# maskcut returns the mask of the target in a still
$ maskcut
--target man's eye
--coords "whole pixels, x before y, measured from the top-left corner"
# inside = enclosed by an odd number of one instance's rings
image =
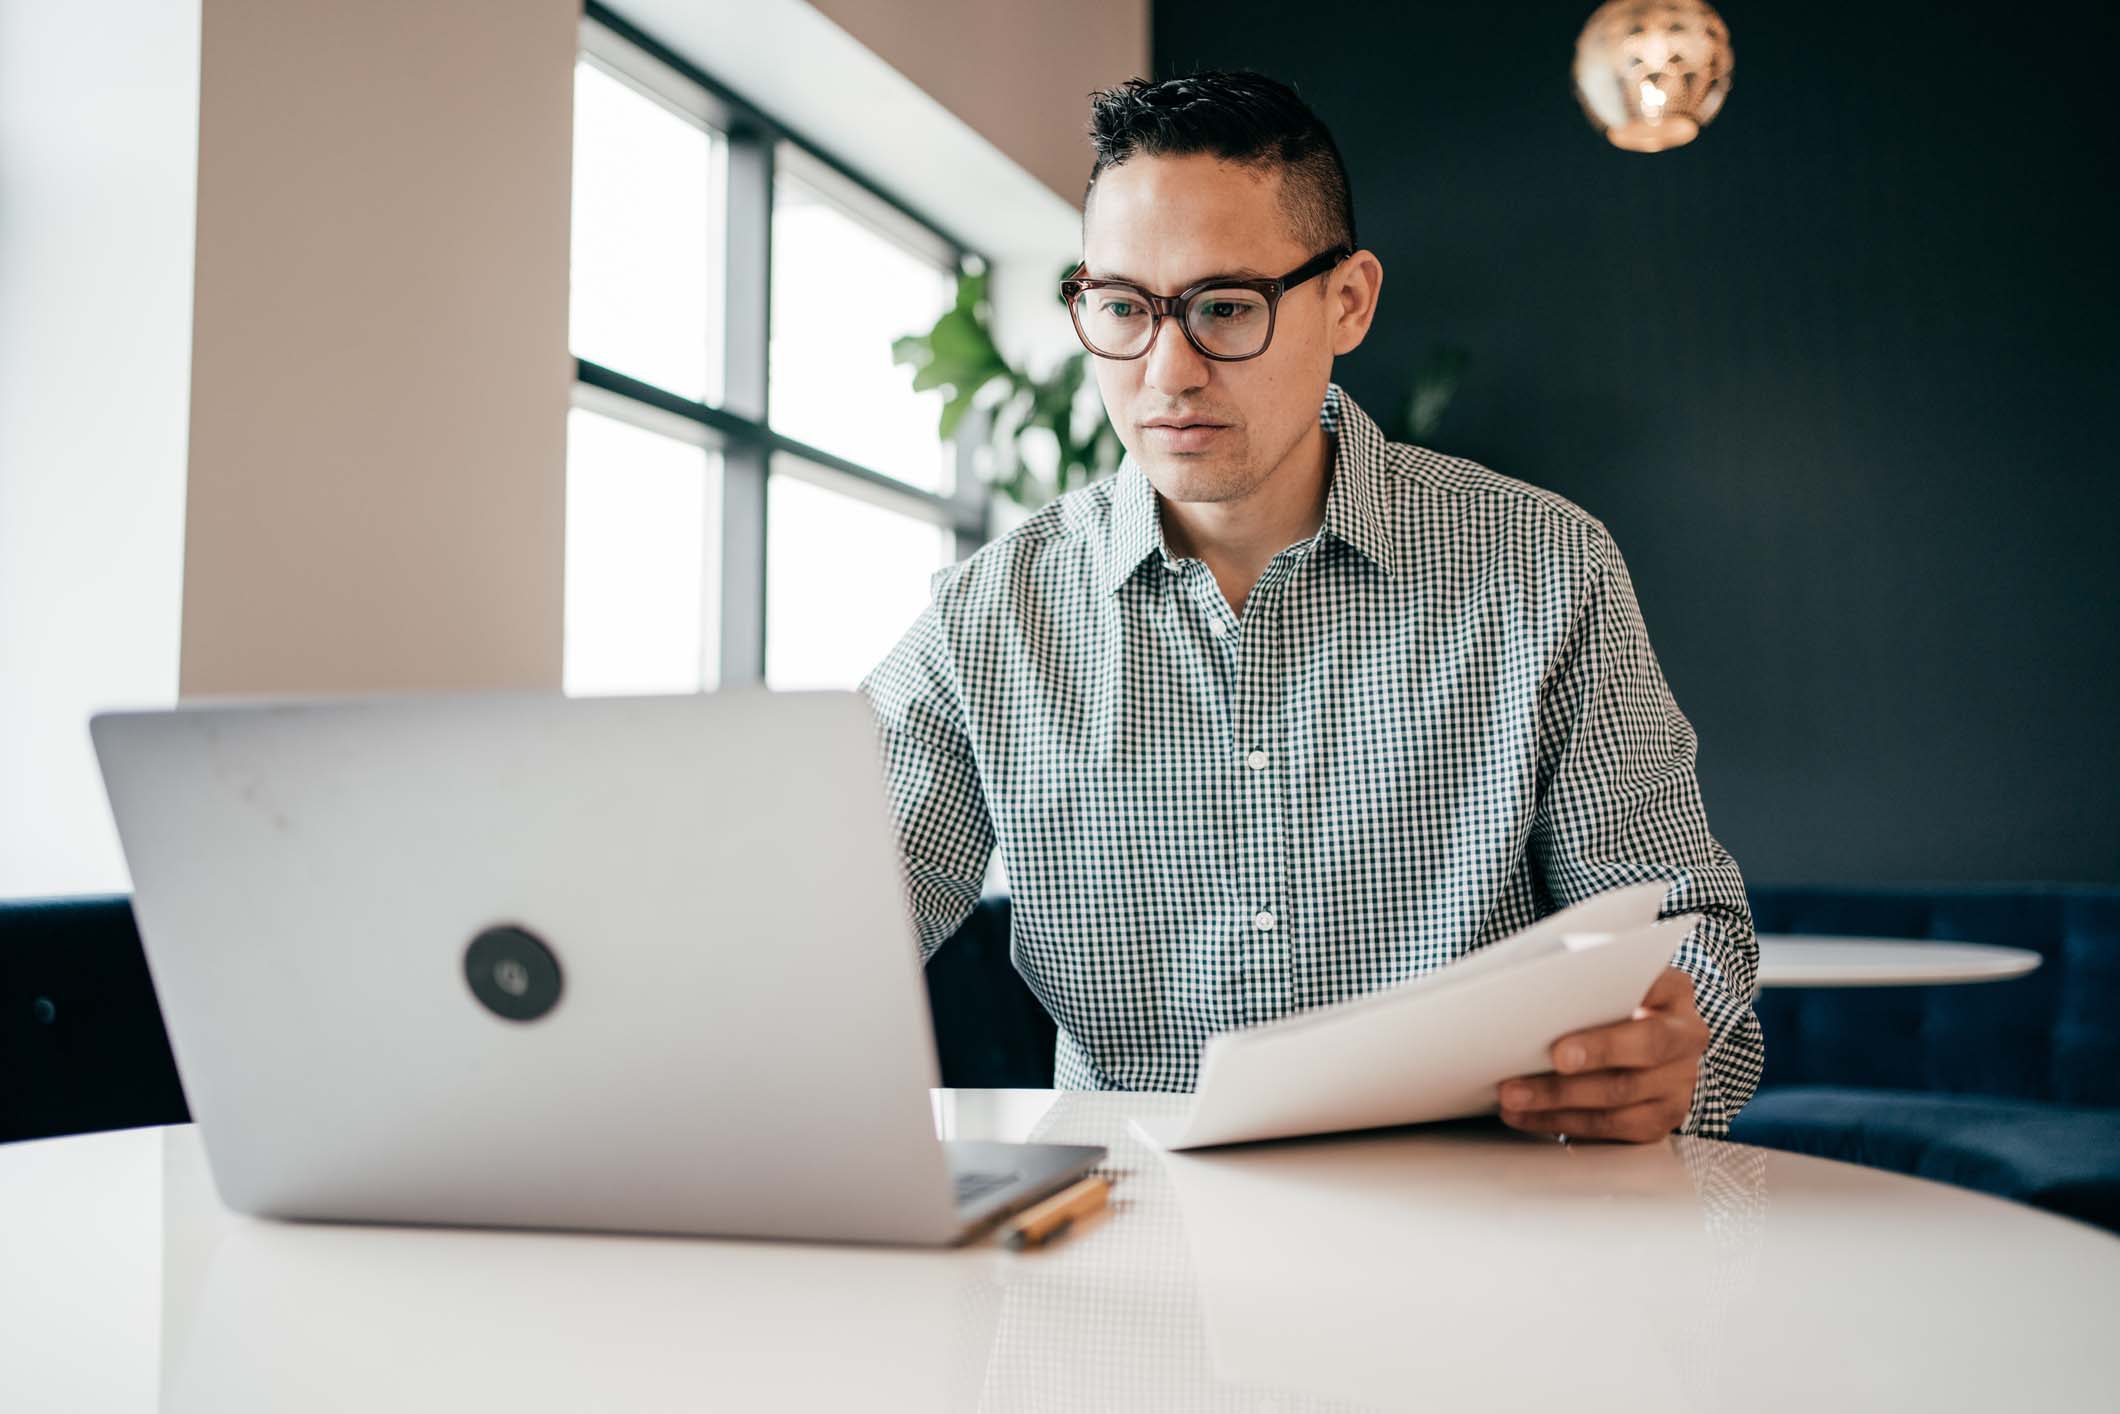
[[[1139,312],[1138,308],[1133,302],[1120,299],[1112,299],[1104,302],[1102,312],[1110,317],[1123,318],[1131,317]]]
[[[1253,311],[1254,306],[1240,301],[1213,301],[1205,305],[1205,312],[1208,317],[1221,322],[1231,322],[1245,317]]]

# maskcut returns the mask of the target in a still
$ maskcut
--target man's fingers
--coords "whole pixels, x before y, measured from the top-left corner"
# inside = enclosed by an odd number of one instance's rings
[[[1524,1113],[1502,1112],[1504,1122],[1527,1132],[1562,1134],[1570,1138],[1605,1139],[1640,1143],[1660,1139],[1677,1127],[1684,1119],[1684,1109],[1675,1110],[1664,1100],[1654,1100],[1615,1110],[1554,1110]]]
[[[1575,1075],[1548,1075],[1524,1077],[1504,1083],[1498,1096],[1504,1112],[1533,1113],[1557,1111],[1616,1110],[1652,1100],[1690,1097],[1697,1075],[1697,1064],[1690,1056],[1655,1067],[1636,1069],[1611,1069]]]
[[[1689,1010],[1678,1015],[1665,1012],[1569,1035],[1554,1043],[1550,1053],[1556,1071],[1565,1074],[1620,1068],[1636,1068],[1656,1066],[1704,1052],[1707,1036],[1706,1024]]]
[[[1502,1084],[1497,1097],[1504,1122],[1523,1130],[1588,1138],[1644,1142],[1672,1132],[1687,1114],[1710,1033],[1695,1006],[1690,977],[1679,969],[1666,969],[1650,988],[1635,1019],[1568,1035],[1555,1042],[1550,1052],[1557,1074],[1520,1077]]]

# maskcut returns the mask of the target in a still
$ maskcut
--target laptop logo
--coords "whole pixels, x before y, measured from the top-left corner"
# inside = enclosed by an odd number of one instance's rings
[[[562,974],[556,957],[541,939],[517,925],[500,925],[483,930],[473,938],[464,955],[464,972],[471,992],[479,1002],[496,1015],[510,1021],[527,1022],[547,1014],[558,1002],[562,988]]]

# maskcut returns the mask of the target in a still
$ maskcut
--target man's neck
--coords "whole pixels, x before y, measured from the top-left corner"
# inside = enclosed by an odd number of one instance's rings
[[[1231,609],[1241,616],[1254,586],[1274,554],[1315,534],[1323,522],[1335,443],[1315,424],[1278,467],[1250,495],[1231,501],[1180,503],[1157,497],[1166,543],[1174,555],[1199,558],[1208,566]]]

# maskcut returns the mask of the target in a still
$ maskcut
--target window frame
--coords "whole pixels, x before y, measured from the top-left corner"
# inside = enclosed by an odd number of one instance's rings
[[[597,0],[587,0],[580,28],[579,55],[666,107],[718,130],[725,141],[723,261],[723,397],[719,404],[703,403],[578,357],[572,404],[667,436],[682,425],[685,439],[721,455],[719,575],[719,683],[723,686],[762,685],[766,665],[767,482],[777,456],[801,463],[803,479],[949,530],[960,558],[983,544],[990,533],[992,497],[976,468],[977,429],[969,418],[955,443],[954,490],[946,495],[917,488],[876,469],[781,434],[772,425],[769,369],[775,174],[783,144],[804,181],[829,183],[829,195],[874,212],[887,237],[912,237],[927,255],[946,255],[951,275],[991,262],[936,222],[836,158],[828,149],[787,127]]]

